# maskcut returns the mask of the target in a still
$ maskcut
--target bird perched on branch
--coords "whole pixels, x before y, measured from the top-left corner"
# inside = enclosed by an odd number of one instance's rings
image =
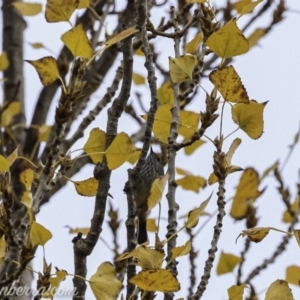
[[[150,212],[148,208],[148,199],[150,195],[151,186],[155,179],[159,177],[164,175],[163,164],[160,155],[154,152],[151,147],[151,151],[146,160],[140,172],[136,181],[135,188],[133,192],[136,205],[138,220],[138,243],[141,244],[148,240],[147,231],[147,217]]]

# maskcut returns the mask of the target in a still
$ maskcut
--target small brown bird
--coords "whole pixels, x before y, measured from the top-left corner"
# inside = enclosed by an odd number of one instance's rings
[[[135,199],[139,225],[138,232],[138,243],[141,244],[148,240],[146,223],[147,225],[147,217],[149,213],[148,206],[147,202],[150,195],[151,186],[155,179],[164,174],[163,164],[160,157],[157,153],[153,152],[151,147],[151,151],[146,159],[145,163],[140,172],[138,176],[133,194],[134,194],[134,201]]]

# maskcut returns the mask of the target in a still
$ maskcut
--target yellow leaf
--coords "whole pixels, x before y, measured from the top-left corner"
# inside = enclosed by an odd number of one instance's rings
[[[297,286],[299,286],[300,271],[300,267],[296,266],[297,265],[293,265],[286,268],[286,281],[289,283],[293,284]]]
[[[164,143],[168,144],[168,139],[170,132],[170,127],[172,119],[171,109],[173,105],[169,104],[165,104],[160,106],[156,112],[154,119],[153,130],[156,139],[157,139]],[[179,115],[180,118],[178,132],[186,138],[190,138],[197,129],[200,117],[200,114],[195,113],[191,111],[186,111],[180,110]],[[141,116],[146,120],[148,116]]]
[[[65,280],[65,279],[68,274],[66,271],[62,270],[56,270],[56,274],[55,277],[48,278],[51,285],[49,289],[44,293],[42,294],[43,298],[49,298],[53,299],[54,296],[59,289],[60,283]]]
[[[186,175],[186,176],[177,180],[176,179],[176,183],[184,189],[193,191],[197,193],[199,193],[200,188],[204,188],[206,185],[206,179],[203,178],[203,177],[191,175]]]
[[[145,56],[143,51],[141,50],[141,46],[140,48],[136,50],[135,55],[140,56]]]
[[[253,33],[248,37],[249,47],[251,48],[257,44],[260,39],[264,36],[265,36],[266,32],[266,30],[261,28],[257,28],[259,29],[255,29]]]
[[[33,202],[33,197],[31,191],[24,191],[24,192],[21,199],[21,203],[25,205],[29,211],[31,210]]]
[[[174,101],[174,93],[172,87],[172,83],[168,81],[169,82],[164,83],[157,91],[157,95],[158,97],[159,103],[163,105],[164,104],[169,104],[173,105]]]
[[[135,152],[129,157],[127,161],[131,164],[134,165],[135,165],[139,158],[141,151],[137,151]]]
[[[245,290],[246,285],[244,284],[238,286],[236,285],[231,286],[227,291],[228,292],[229,300],[243,300],[244,288]]]
[[[135,27],[137,26],[133,26],[121,32],[112,38],[105,42],[105,49],[106,49],[117,43],[126,38],[140,31]]]
[[[81,9],[90,7],[90,0],[79,0],[78,10],[79,9]]]
[[[189,146],[185,147],[184,150],[186,155],[191,155],[191,154],[205,143],[205,141],[201,140],[196,140],[194,143]],[[185,139],[184,141],[186,141]]]
[[[252,228],[245,230],[244,229],[240,235],[239,235],[237,239],[241,236],[243,237],[247,236],[250,240],[256,243],[261,242],[268,234],[271,229],[274,229],[270,227],[254,227],[256,228]]]
[[[52,126],[46,125],[47,124],[43,124],[39,126],[38,131],[38,138],[39,142],[47,142],[52,129]]]
[[[297,242],[299,247],[300,247],[300,230],[298,229],[293,229],[293,233],[295,238]]]
[[[39,14],[42,10],[42,4],[38,3],[19,2],[18,2],[14,2],[13,5],[23,16],[33,16]]]
[[[240,78],[238,74],[235,70],[233,66],[229,66],[224,68],[215,70],[210,73],[209,77],[210,81],[214,84],[223,97],[225,101],[237,103],[249,103],[249,98],[246,90],[242,83]]]
[[[211,194],[208,199],[201,203],[199,207],[190,211],[189,210],[188,217],[186,224],[187,229],[188,228],[192,228],[196,226],[198,224],[199,218],[201,214],[204,210],[206,207],[212,196],[212,194]]]
[[[132,259],[135,263],[135,265],[140,266],[143,270],[156,269],[160,269],[162,265],[164,258],[165,255],[163,251],[159,251],[143,245],[142,245],[132,251],[128,254],[127,258],[132,257]]]
[[[243,1],[238,1],[238,2],[234,4],[234,8],[238,11],[237,12],[241,14],[241,15],[251,13],[255,7],[263,1],[264,0],[259,0],[252,2],[252,0],[241,0]]]
[[[279,163],[277,160],[276,162],[266,169],[263,173],[260,179],[260,181],[261,183],[263,179],[269,175],[269,173],[277,169],[279,165]]]
[[[0,71],[6,71],[4,70],[8,69],[9,65],[9,61],[7,55],[8,54],[4,51],[3,51],[0,56]]]
[[[288,300],[294,300],[291,289],[289,287],[287,282],[283,280],[280,280],[278,279],[270,285],[266,293],[265,299],[263,300],[283,300],[281,299]]]
[[[232,118],[235,123],[239,125],[240,129],[246,132],[249,137],[253,139],[258,139],[262,135],[263,131],[263,112],[267,102],[262,103],[258,103],[254,100],[250,100],[249,104],[239,103],[233,106],[232,107]]]
[[[142,85],[146,83],[146,78],[143,76],[139,74],[135,73],[133,73],[132,78],[133,82],[137,85]]]
[[[195,132],[198,128],[198,126],[200,118],[200,114],[196,113],[192,111],[180,110],[179,113],[180,121],[179,125],[180,125],[178,129],[178,133],[186,138],[190,138]]]
[[[130,279],[130,283],[132,283],[136,285],[141,289],[145,291],[158,291],[166,293],[167,292],[175,292],[179,290],[180,290],[180,285],[178,281],[174,276],[169,270],[159,269],[157,270],[146,270],[139,273],[134,276]]]
[[[89,279],[89,283],[93,293],[97,300],[115,300],[117,297],[122,287],[122,283],[116,277],[116,272],[114,266],[109,262],[103,262],[98,268],[95,274]]]
[[[18,146],[6,159],[9,163],[10,166],[13,164],[18,157]]]
[[[293,219],[293,217],[287,209],[285,212],[284,210],[283,217],[283,222],[288,223],[290,223]],[[293,203],[292,202],[291,209],[292,211],[297,214],[297,212],[299,208],[299,197],[298,195]]]
[[[204,3],[208,0],[186,0],[187,3]]]
[[[242,141],[240,138],[236,138],[232,143],[227,153],[226,154],[226,163],[227,167],[231,166],[231,163],[232,157],[234,154],[237,148],[238,148]]]
[[[80,233],[84,235],[87,235],[90,230],[90,228],[88,227],[84,227],[82,228],[69,228],[69,233],[72,234],[76,234]]]
[[[208,179],[208,184],[211,185],[219,181],[217,176],[213,173],[211,173]]]
[[[45,15],[47,22],[53,22],[68,21],[73,13],[78,7],[79,3],[79,0],[47,0]]]
[[[93,55],[93,49],[91,44],[85,32],[82,24],[80,23],[79,25],[63,34],[61,37],[61,39],[63,42],[68,48],[72,53],[74,57],[78,57],[91,58]]]
[[[38,42],[34,43],[29,43],[34,49],[38,49],[45,48],[45,47],[42,43]]]
[[[90,132],[89,138],[88,139],[83,148],[83,149],[90,157],[95,164],[97,163],[101,163],[103,158],[105,148],[106,138],[106,133],[98,128],[93,128]]]
[[[33,246],[38,245],[43,246],[52,238],[52,234],[50,231],[40,224],[34,221],[33,221],[31,225],[30,231],[32,240]]]
[[[141,150],[137,148],[136,148],[134,144],[133,145],[130,139],[130,137],[125,133],[124,132],[117,134],[117,135],[105,153],[106,156],[109,169],[112,170],[117,168],[127,161],[130,156],[136,151]]]
[[[251,2],[252,4],[252,0],[242,0],[235,2],[233,5],[234,9],[236,10],[238,14],[241,14],[242,10],[245,6],[250,4]]]
[[[185,52],[192,54],[196,54],[198,48],[201,43],[202,43],[203,39],[203,33],[201,30],[190,42],[189,41],[185,47]]]
[[[52,83],[56,80],[60,78],[58,69],[57,64],[55,58],[48,56],[49,57],[44,57],[38,60],[32,61],[28,60],[24,60],[27,62],[31,64],[36,70],[43,85],[46,86]]]
[[[217,275],[220,275],[232,272],[235,268],[241,261],[242,260],[241,257],[228,253],[224,253],[222,250],[220,257],[217,267]]]
[[[183,256],[184,256],[190,253],[191,249],[191,241],[187,241],[183,246],[179,246],[172,249],[172,255],[171,260],[172,260],[178,257]]]
[[[34,171],[31,169],[26,169],[20,173],[19,178],[20,182],[21,182],[25,185],[26,191],[31,191],[31,187],[34,179]]]
[[[156,139],[166,144],[168,144],[168,139],[170,131],[170,126],[172,118],[171,110],[172,106],[173,105],[167,104],[160,106],[157,110],[155,116],[153,127],[152,129]],[[141,116],[146,120],[147,116]]]
[[[166,184],[169,177],[169,175],[168,173],[163,176],[156,178],[152,184],[150,192],[150,195],[148,199],[148,210],[150,210],[154,208],[160,201],[162,198],[165,187]]]
[[[3,172],[8,172],[10,171],[9,167],[10,169],[10,165],[6,158],[4,156],[0,155],[0,175],[2,171]]]
[[[11,122],[14,117],[19,114],[21,110],[21,106],[20,102],[16,101],[12,101],[4,111],[2,114],[1,123],[2,127],[7,127]]]
[[[152,218],[147,218],[147,231],[150,232],[156,232],[158,228],[156,224],[156,220]]]
[[[176,168],[176,172],[180,175],[184,175],[189,176],[187,175],[192,175],[192,173],[190,173],[190,172],[180,168]]]
[[[86,196],[91,197],[96,196],[98,188],[98,180],[93,177],[86,180],[80,181],[75,181],[73,182],[76,190],[78,194],[82,196]]]
[[[197,64],[197,60],[194,56],[190,55],[187,55],[175,58],[169,57],[169,67],[171,79],[173,83],[177,83],[192,80],[192,76],[194,69]]]
[[[240,181],[237,187],[235,197],[234,195],[232,206],[230,211],[230,215],[235,219],[239,220],[245,218],[247,213],[248,207],[248,202],[252,203],[263,193],[258,190],[259,182],[259,176],[256,170],[252,168],[247,168],[243,173],[240,179]]]
[[[1,263],[1,258],[4,258],[5,257],[6,249],[7,245],[5,239],[5,235],[1,235],[3,236],[0,239],[0,261]]]
[[[239,55],[243,54],[249,51],[249,45],[247,40],[244,36],[241,30],[237,27],[236,20],[232,19],[221,28],[217,31],[210,35],[205,44],[217,55],[222,58],[228,58]]]

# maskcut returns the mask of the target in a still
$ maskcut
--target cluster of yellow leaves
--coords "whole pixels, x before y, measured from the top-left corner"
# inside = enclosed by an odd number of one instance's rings
[[[61,39],[67,48],[70,50],[74,57],[78,57],[86,59],[90,61],[97,55],[101,53],[103,50],[108,48],[138,31],[135,27],[131,27],[123,31],[112,38],[105,42],[104,47],[95,54],[92,46],[87,36],[82,24],[78,24],[77,26],[66,32],[61,37]],[[56,1],[52,0],[48,0],[46,8],[46,18],[48,22],[68,21],[70,17],[76,8],[78,8],[79,2],[75,0],[70,0],[66,1],[62,0]],[[38,60],[24,60],[34,66],[38,74],[43,85],[46,86],[58,79],[63,83],[62,79],[60,78],[56,60],[54,57],[48,56],[50,57],[44,57]]]
[[[130,281],[146,292],[152,292],[156,291],[161,292],[175,292],[180,289],[180,285],[177,279],[170,271],[163,268],[162,267],[165,255],[162,250],[154,249],[145,245],[142,245],[130,252],[122,254],[117,260],[118,261],[131,258],[134,263],[142,268],[142,271],[135,275]],[[208,199],[201,203],[199,207],[189,212],[186,223],[176,234],[184,228],[191,228],[197,225],[200,216],[206,207],[211,197],[211,195]],[[191,241],[187,241],[184,245],[176,247],[172,250],[172,255],[168,263],[168,264],[174,259],[188,254],[191,250]]]
[[[135,275],[130,281],[146,292],[154,291],[165,292],[175,292],[180,289],[180,285],[176,277],[168,270],[162,268],[165,255],[163,251],[151,248],[144,245],[143,244],[129,253],[122,254],[117,260],[118,261],[131,258],[134,263],[142,268],[142,271]],[[207,205],[212,195],[208,199],[202,202],[199,207],[190,211],[185,225],[174,234],[178,234],[183,228],[192,228],[196,226],[200,217]],[[176,247],[172,250],[172,255],[168,264],[174,259],[188,254],[191,250],[191,241],[187,241],[184,245]]]
[[[156,139],[162,142],[167,144],[172,120],[172,116],[171,112],[172,104],[166,104],[160,106],[156,112],[153,127],[152,129],[154,133]],[[180,110],[179,115],[179,124],[178,133],[187,139],[193,135],[198,128],[200,118],[200,114],[190,111]],[[146,121],[147,115],[142,116]]]
[[[211,72],[209,76],[210,81],[214,84],[223,97],[225,101],[235,103],[235,105],[232,105],[232,119],[250,138],[254,139],[258,139],[262,135],[263,131],[263,111],[267,102],[262,103],[258,103],[254,100],[249,100],[249,98],[246,90],[244,87],[238,74],[235,70],[233,66],[229,66]]]
[[[129,253],[125,253],[120,256],[116,261],[120,261],[125,259],[132,258],[132,260],[136,265],[141,267],[143,270],[130,279],[131,283],[135,284],[146,292],[154,291],[165,292],[174,292],[180,290],[180,285],[178,281],[170,271],[162,268],[162,264],[165,256],[164,252],[142,245]],[[177,253],[180,257],[180,253],[184,253],[181,250]],[[176,255],[176,251],[179,251],[174,249],[174,258]]]
[[[127,161],[134,152],[140,151],[140,149],[134,146],[131,142],[130,138],[127,134],[123,132],[118,134],[117,135],[109,147],[105,150],[106,137],[106,133],[98,128],[95,128],[90,131],[89,137],[83,148],[85,152],[89,155],[93,162],[94,163],[101,163],[104,155],[106,156],[107,161],[109,169],[113,170],[117,168]]]

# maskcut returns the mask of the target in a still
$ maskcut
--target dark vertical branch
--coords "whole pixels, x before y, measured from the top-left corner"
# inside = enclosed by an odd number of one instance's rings
[[[80,278],[85,278],[87,273],[86,262],[87,256],[91,254],[97,242],[102,231],[102,225],[105,217],[106,201],[110,186],[110,182],[111,170],[108,169],[106,160],[105,158],[101,165],[97,165],[94,172],[95,177],[99,180],[98,190],[95,201],[94,212],[91,222],[91,226],[86,238],[81,240],[81,236],[74,240],[74,253],[75,275],[73,282],[78,294],[73,296],[73,299],[85,299],[86,283]],[[123,53],[124,73],[121,90],[119,96],[114,101],[111,108],[108,111],[108,117],[106,133],[106,149],[108,148],[114,139],[117,133],[119,119],[124,111],[126,105],[130,95],[132,76],[133,61],[132,44],[132,36],[123,41],[122,49]]]
[[[23,32],[26,26],[26,24],[22,17],[17,11],[12,4],[17,1],[11,0],[3,0],[2,10],[3,12],[3,51],[6,51],[9,62],[9,68],[4,71],[4,101],[18,101],[21,105],[21,110],[19,115],[14,119],[12,124],[25,124],[24,103],[24,88],[23,65]],[[23,145],[25,136],[24,135],[24,126],[19,126],[15,131],[15,139],[19,145]]]
[[[219,180],[218,194],[217,206],[218,204],[218,213],[211,242],[211,247],[208,251],[208,257],[205,263],[204,270],[201,280],[197,288],[197,290],[193,296],[189,297],[190,300],[196,300],[201,299],[204,293],[209,282],[211,276],[211,272],[215,258],[215,255],[218,249],[217,247],[218,243],[222,230],[223,223],[223,219],[226,213],[225,210],[225,179],[227,175],[225,165],[225,154],[219,149],[214,155],[214,172],[217,176]]]
[[[133,250],[136,246],[136,242],[134,220],[136,213],[136,208],[133,199],[133,193],[134,183],[139,173],[145,162],[145,159],[149,148],[155,114],[157,110],[158,106],[157,88],[155,70],[153,60],[153,54],[150,47],[146,27],[146,20],[147,22],[149,4],[148,1],[138,0],[136,4],[137,19],[136,23],[137,27],[141,28],[141,32],[139,36],[142,42],[142,48],[145,55],[145,63],[144,65],[147,70],[147,78],[149,86],[151,99],[149,111],[147,117],[147,121],[143,137],[143,145],[141,154],[137,163],[134,169],[128,171],[128,181],[125,186],[125,192],[127,193],[128,209],[128,218],[126,222],[127,232],[127,243],[128,251]],[[127,271],[127,293],[126,298],[128,299],[133,293],[134,289],[134,285],[128,282],[135,275],[135,266],[129,259]]]
[[[177,212],[179,208],[175,197],[177,185],[175,181],[175,171],[176,149],[176,140],[178,135],[179,119],[180,104],[179,91],[179,84],[175,82],[172,86],[174,95],[174,104],[171,110],[172,116],[172,120],[170,128],[170,135],[168,141],[168,172],[169,176],[168,183],[168,191],[167,195],[168,205],[168,227],[167,238],[171,237],[176,232],[178,223],[177,222]],[[175,57],[179,57],[180,55],[179,49],[180,41],[180,36],[175,34],[179,32],[178,21],[174,7],[171,7],[171,17],[173,21],[173,24],[175,31],[174,45]],[[172,251],[176,246],[176,236],[168,241],[167,254],[167,262],[171,259],[172,255]],[[178,272],[176,267],[177,263],[175,259],[166,267],[173,273],[176,277]],[[174,293],[166,293],[164,299],[166,300],[170,300],[174,298]]]

